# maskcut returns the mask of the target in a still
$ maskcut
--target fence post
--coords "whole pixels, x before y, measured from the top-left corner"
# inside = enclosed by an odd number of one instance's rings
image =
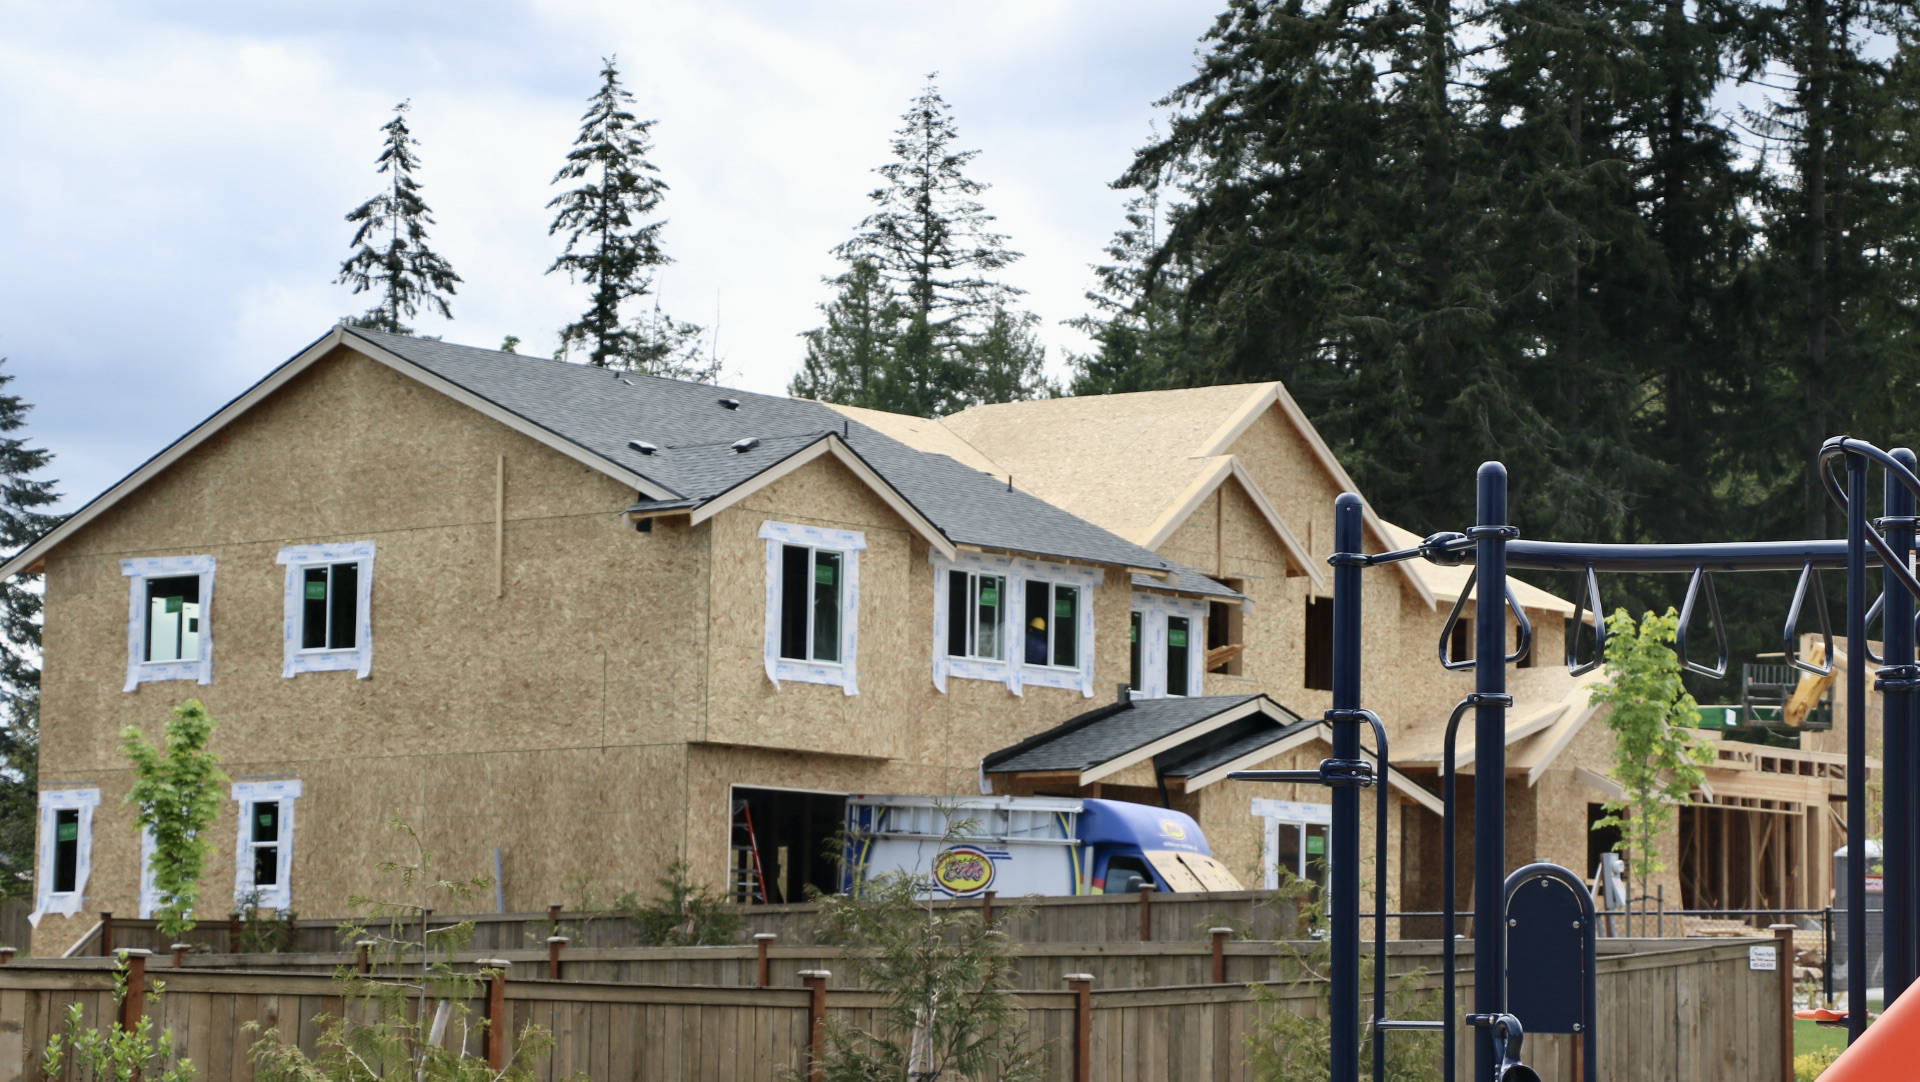
[[[9,946],[0,946],[0,966],[9,965],[16,953],[16,948]]]
[[[1795,1082],[1794,1060],[1794,981],[1793,977],[1794,953],[1792,936],[1795,926],[1789,922],[1769,925],[1776,938],[1776,946],[1782,1016],[1779,1040],[1780,1077],[1783,1082]]]
[[[561,960],[563,951],[570,942],[570,937],[556,935],[548,937],[546,941],[548,949],[547,968],[547,977],[551,980],[559,980],[561,976]]]
[[[1226,984],[1226,964],[1224,947],[1227,939],[1233,930],[1228,927],[1214,927],[1209,929],[1211,939],[1212,981],[1216,984]]]
[[[1091,1082],[1091,986],[1093,975],[1085,973],[1069,973],[1063,977],[1074,996],[1074,1029],[1072,1063],[1072,1082]]]
[[[237,910],[230,915],[228,923],[228,936],[227,953],[240,953],[242,925],[242,918]]]
[[[561,903],[550,903],[547,907],[547,918],[550,924],[558,925],[562,908]]]
[[[489,1069],[497,1072],[503,1070],[508,1062],[507,1049],[510,1027],[506,1002],[506,970],[513,964],[506,959],[488,958],[476,960],[488,981],[488,991],[486,1005],[486,1052]]]
[[[1151,906],[1152,897],[1157,888],[1149,884],[1142,884],[1138,892],[1139,932],[1139,939],[1143,942],[1148,942],[1152,940]]]
[[[114,952],[113,945],[113,911],[101,911],[101,929],[100,952],[101,956],[112,956]]]
[[[994,922],[994,903],[998,891],[988,890],[982,894],[982,918],[984,927],[991,928]]]
[[[765,988],[770,986],[770,971],[769,948],[778,937],[774,932],[757,932],[753,937],[756,946],[757,976],[757,987]]]
[[[188,943],[174,943],[169,946],[172,953],[173,968],[183,968],[185,955],[192,948]]]
[[[808,1009],[808,1060],[807,1077],[810,1082],[821,1082],[824,1070],[824,1051],[826,1008],[826,984],[831,975],[830,970],[801,970],[799,976],[810,993]]]
[[[136,1029],[140,1018],[144,1016],[147,959],[151,952],[144,949],[128,949],[121,952],[126,958],[126,994],[121,1004],[120,1023],[123,1029],[130,1031]]]
[[[371,966],[371,951],[376,941],[363,939],[356,941],[356,962],[358,972],[362,975],[370,974]]]

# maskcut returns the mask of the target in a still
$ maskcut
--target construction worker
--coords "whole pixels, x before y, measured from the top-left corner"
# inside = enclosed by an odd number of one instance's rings
[[[1026,643],[1026,663],[1036,665],[1046,665],[1049,659],[1048,650],[1047,625],[1044,617],[1035,616],[1029,620]]]

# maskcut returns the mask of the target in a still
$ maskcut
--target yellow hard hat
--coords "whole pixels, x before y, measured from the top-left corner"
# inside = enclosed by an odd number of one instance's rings
[[[1038,616],[1034,616],[1029,622],[1029,627],[1036,630],[1045,630],[1046,626],[1045,618]]]

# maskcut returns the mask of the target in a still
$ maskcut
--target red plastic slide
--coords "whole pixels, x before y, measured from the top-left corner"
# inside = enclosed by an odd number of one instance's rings
[[[1915,1077],[1916,1064],[1920,1064],[1920,994],[1903,994],[1873,1022],[1820,1077],[1820,1082],[1878,1082]]]

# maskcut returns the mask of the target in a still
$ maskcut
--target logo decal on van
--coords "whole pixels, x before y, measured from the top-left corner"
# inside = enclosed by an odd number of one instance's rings
[[[957,846],[941,852],[933,861],[932,878],[940,889],[957,897],[976,894],[988,888],[994,880],[996,872],[994,860],[982,850],[971,846]]]
[[[1185,840],[1186,834],[1183,826],[1177,821],[1170,819],[1164,819],[1160,821],[1160,830],[1163,837],[1175,840]]]

